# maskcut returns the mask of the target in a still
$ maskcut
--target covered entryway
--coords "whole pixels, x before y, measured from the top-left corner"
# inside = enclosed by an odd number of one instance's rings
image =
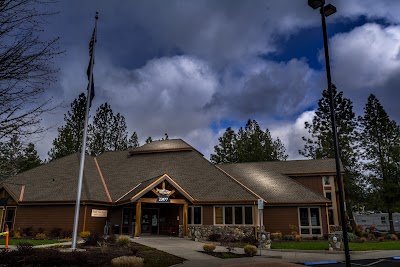
[[[129,204],[123,207],[121,229],[121,234],[128,234],[137,237],[141,235],[156,235],[183,236],[187,236],[188,230],[188,204],[193,202],[193,198],[188,194],[175,182],[166,174],[159,177],[146,181],[130,191],[122,198],[127,200],[129,194]]]

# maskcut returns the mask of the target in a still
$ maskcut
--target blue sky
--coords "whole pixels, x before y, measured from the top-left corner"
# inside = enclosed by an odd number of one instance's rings
[[[44,36],[60,36],[60,46],[67,52],[55,62],[60,69],[58,83],[53,85],[45,96],[65,103],[65,107],[43,118],[44,124],[55,127],[35,144],[43,159],[51,147],[51,142],[57,135],[56,127],[63,126],[63,114],[67,112],[69,103],[87,88],[85,72],[89,58],[87,48],[94,24],[94,12],[99,11],[98,33],[94,74],[96,93],[91,112],[92,116],[99,105],[107,101],[114,111],[125,116],[130,134],[136,130],[142,144],[149,135],[158,140],[168,133],[170,138],[181,138],[193,145],[208,158],[226,127],[240,128],[249,119],[256,119],[264,129],[268,128],[274,137],[279,137],[284,142],[290,159],[301,158],[297,151],[303,147],[302,136],[306,135],[303,122],[311,120],[322,92],[326,87],[320,14],[306,5],[308,1],[236,0],[176,0],[116,1],[94,0],[84,1],[72,0],[57,2],[52,8],[60,11],[45,28]],[[400,75],[400,28],[399,24],[400,2],[387,0],[333,0],[328,2],[337,7],[338,12],[327,18],[333,81],[344,94],[353,101],[357,115],[361,115],[369,94],[375,93],[393,120],[400,121],[400,115],[397,105],[400,94],[397,88]]]

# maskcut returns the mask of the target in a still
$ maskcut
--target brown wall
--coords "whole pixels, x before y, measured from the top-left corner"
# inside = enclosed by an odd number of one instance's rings
[[[204,205],[203,208],[203,225],[212,225],[214,224],[213,215],[213,206],[211,205]]]
[[[323,184],[321,176],[305,176],[303,177],[292,177],[293,179],[307,187],[313,191],[321,195],[323,195]]]
[[[41,227],[47,234],[54,228],[60,228],[64,230],[73,230],[75,207],[74,205],[56,205],[52,206],[18,206],[15,221],[14,230],[20,231],[24,228],[32,226],[34,231]],[[93,208],[102,209],[108,209],[106,208],[87,205],[86,212],[86,217],[85,230],[103,233],[105,222],[107,218],[103,218],[91,217],[91,212]],[[78,232],[83,231],[83,226],[85,210],[85,206],[81,206],[80,211],[78,227]]]
[[[288,225],[291,224],[298,225],[298,211],[297,207],[271,207],[267,206],[269,207],[264,207],[263,214],[263,218],[264,224],[266,231],[273,232],[281,231],[283,235],[291,234],[291,230]]]

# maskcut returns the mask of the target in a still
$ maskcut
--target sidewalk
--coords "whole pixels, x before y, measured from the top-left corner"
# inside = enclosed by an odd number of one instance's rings
[[[188,260],[183,263],[175,266],[184,267],[199,267],[203,266],[212,267],[267,267],[272,266],[281,267],[300,266],[292,263],[312,261],[322,261],[331,260],[344,261],[345,257],[344,252],[317,251],[275,250],[263,250],[261,256],[227,259],[221,259],[199,252],[203,250],[204,243],[194,241],[175,237],[150,237],[133,238],[133,241],[141,244],[161,250]],[[394,256],[400,256],[400,250],[387,250],[383,251],[355,251],[350,253],[352,260],[386,258]],[[221,246],[217,246],[215,252],[223,252],[227,251],[226,247]],[[243,248],[235,248],[235,253],[244,254]]]

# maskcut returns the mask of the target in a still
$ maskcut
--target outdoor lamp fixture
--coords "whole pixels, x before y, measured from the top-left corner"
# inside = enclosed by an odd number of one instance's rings
[[[336,7],[330,4],[326,5],[324,0],[308,0],[308,4],[311,8],[315,9],[320,8],[320,12],[321,16],[323,33],[324,49],[325,55],[326,71],[328,87],[329,98],[330,112],[332,132],[333,141],[335,153],[336,173],[338,185],[340,208],[340,213],[342,228],[344,248],[345,248],[346,267],[351,267],[348,239],[347,230],[347,224],[345,214],[345,209],[343,189],[343,182],[340,168],[339,149],[337,131],[335,116],[334,101],[332,89],[333,85],[331,80],[330,65],[326,24],[325,18],[335,13],[336,11]]]

